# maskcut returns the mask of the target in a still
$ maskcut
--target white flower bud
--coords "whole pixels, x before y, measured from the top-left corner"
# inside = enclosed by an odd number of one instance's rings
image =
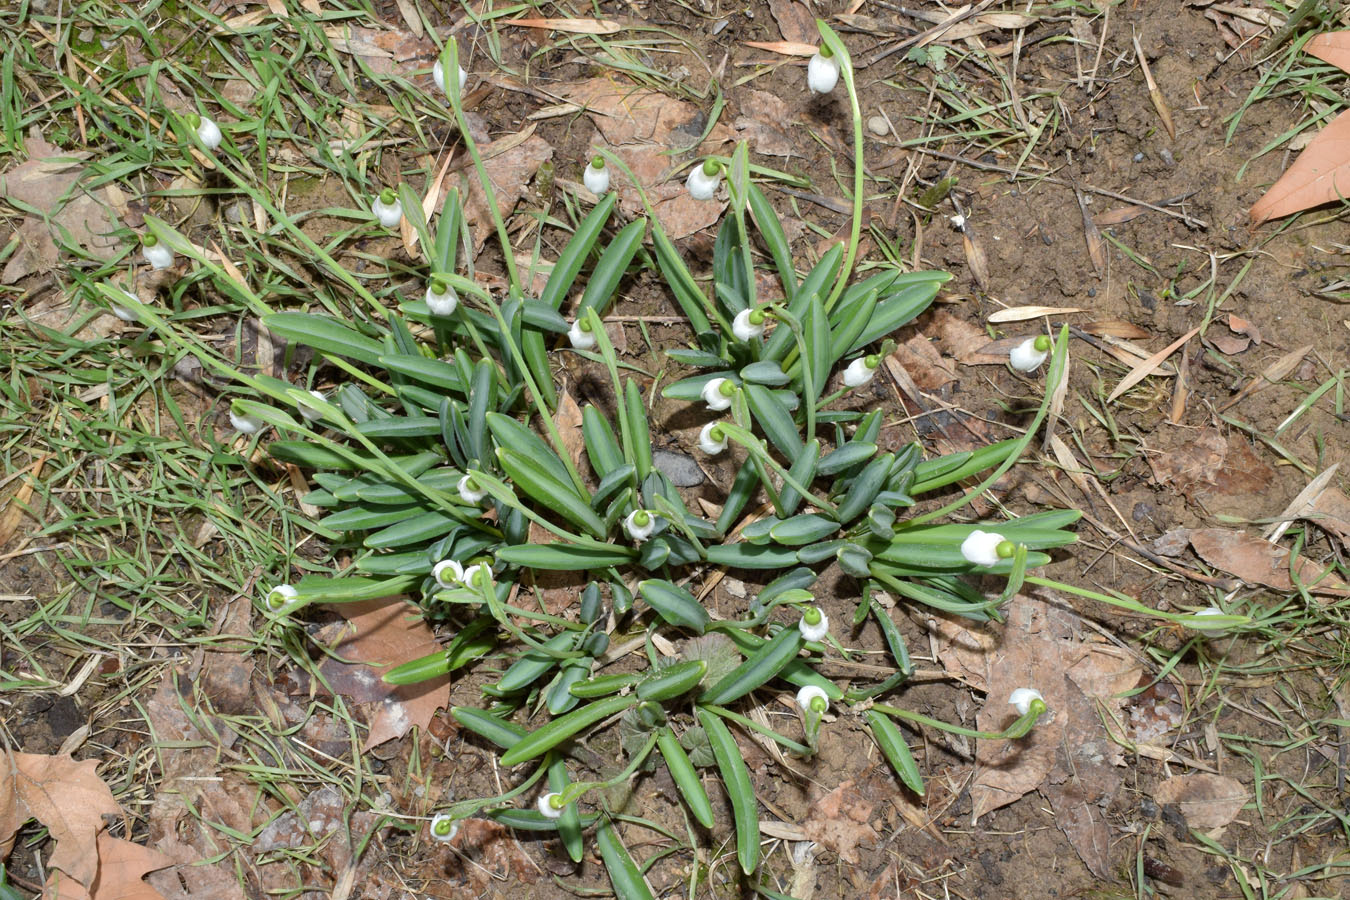
[[[256,416],[249,414],[241,414],[230,410],[229,419],[232,426],[236,431],[250,435],[258,433],[265,427],[265,422]]]
[[[1038,690],[1030,688],[1019,688],[1014,690],[1010,696],[1009,703],[1017,709],[1019,715],[1026,715],[1030,710],[1033,700],[1039,700],[1044,703],[1043,695]]]
[[[139,322],[139,316],[134,310],[116,303],[110,303],[110,311],[118,318],[127,322]],[[108,285],[112,290],[130,300],[139,302],[139,298],[122,288],[112,285]]]
[[[658,517],[646,510],[639,509],[630,512],[623,522],[624,530],[632,540],[640,543],[647,540],[652,536],[656,529]]]
[[[558,793],[551,792],[540,797],[537,803],[537,807],[540,813],[546,817],[552,819],[558,819],[562,816],[565,806],[554,807],[553,803],[554,799],[560,796]]]
[[[807,78],[808,89],[813,93],[820,94],[830,93],[837,84],[840,76],[840,65],[837,59],[832,56],[825,56],[818,52],[808,61]]]
[[[851,362],[843,374],[843,381],[846,387],[856,387],[870,382],[875,376],[877,368],[868,365],[868,357],[859,357]]]
[[[441,813],[434,815],[430,824],[430,832],[432,839],[442,843],[452,841],[458,833],[459,827],[459,822],[447,814]]]
[[[976,529],[971,532],[963,542],[961,546],[962,556],[969,562],[976,566],[991,567],[999,563],[1001,558],[998,552],[998,546],[1004,542],[1003,536],[999,534]]]
[[[695,167],[690,173],[686,182],[687,188],[691,196],[699,200],[709,200],[713,198],[720,184],[721,170],[719,165],[712,174],[706,172],[706,164]]]
[[[1044,362],[1048,355],[1048,350],[1042,350],[1036,347],[1037,338],[1028,338],[1010,350],[1010,362],[1014,369],[1023,372],[1031,372],[1035,370]]]
[[[168,268],[174,264],[174,252],[170,247],[158,240],[152,233],[143,239],[143,255],[147,262],[155,269],[163,269]]]
[[[439,58],[433,65],[432,74],[437,87],[448,96],[448,92],[446,89],[443,66]],[[462,95],[467,79],[467,73],[462,66],[459,69],[459,89]]]
[[[449,590],[458,587],[463,583],[465,575],[463,568],[457,560],[448,559],[437,562],[432,571],[433,578],[441,588]]]
[[[573,348],[579,350],[589,350],[596,346],[597,340],[593,333],[583,328],[581,320],[577,319],[568,330],[568,338]]]
[[[477,487],[470,475],[466,474],[461,478],[457,484],[457,490],[460,497],[466,504],[477,505],[486,497],[488,492]]]
[[[298,592],[296,588],[290,585],[283,584],[272,588],[265,597],[265,603],[268,608],[274,610],[279,609],[287,605],[298,597]]]
[[[402,209],[400,201],[391,189],[387,189],[376,197],[372,204],[372,211],[382,226],[388,228],[394,228],[399,226],[402,218]],[[393,198],[386,200],[386,196]]]
[[[733,321],[732,328],[734,336],[741,341],[748,341],[762,335],[765,330],[763,319],[765,314],[761,311],[747,309],[738,312]],[[756,311],[760,320],[756,323],[753,319]]]
[[[801,687],[796,696],[796,702],[800,710],[805,713],[817,712],[812,708],[818,698],[823,704],[823,708],[820,712],[828,711],[829,705],[828,696],[823,689],[816,685],[809,684]]]
[[[196,130],[196,134],[201,143],[209,150],[215,150],[222,143],[222,132],[216,123],[209,118],[202,116]]]
[[[472,588],[478,586],[477,582],[480,580],[480,575],[485,573],[490,584],[492,574],[490,566],[482,563],[476,563],[465,568],[463,572],[462,584],[466,587]]]
[[[1187,623],[1189,627],[1195,630],[1208,633],[1218,633],[1227,630],[1227,626],[1222,624],[1213,624],[1197,622]],[[1192,615],[1198,618],[1204,617],[1223,616],[1227,615],[1221,609],[1212,606],[1192,613]]]
[[[435,291],[435,281],[428,283],[424,298],[430,312],[435,316],[448,317],[454,313],[459,303],[459,299],[455,290],[447,284],[444,291],[439,293]]]
[[[587,189],[598,196],[605,194],[610,188],[610,176],[602,158],[596,157],[586,166],[583,172],[583,183]]]
[[[727,378],[714,378],[707,382],[702,390],[701,395],[711,411],[722,411],[731,407],[732,403],[731,397],[723,392],[723,386],[729,383]]]
[[[306,400],[302,399],[297,402],[298,410],[303,418],[309,421],[316,421],[321,418],[323,413],[320,408],[309,403]],[[321,401],[325,400],[324,395],[320,392],[312,389],[309,394]]]
[[[819,621],[814,624],[808,623],[805,613],[799,621],[798,627],[804,641],[821,641],[829,634],[829,622],[828,617],[818,609],[816,611],[819,615]]]
[[[699,445],[701,450],[710,455],[716,455],[726,450],[728,443],[727,435],[719,431],[720,439],[715,438],[713,432],[718,426],[719,422],[711,422],[702,427],[699,437]]]

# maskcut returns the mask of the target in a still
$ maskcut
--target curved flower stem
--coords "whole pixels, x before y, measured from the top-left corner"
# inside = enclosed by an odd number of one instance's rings
[[[578,800],[588,792],[595,789],[602,789],[618,785],[630,778],[646,760],[657,743],[657,734],[653,733],[649,737],[641,750],[635,754],[629,765],[622,771],[610,779],[602,781],[576,782],[570,784],[561,791],[561,800],[563,804],[574,802]]]
[[[873,704],[871,708],[888,715],[928,726],[951,733],[983,740],[1008,740],[1022,738],[1031,731],[1039,717],[1047,710],[1043,700],[1033,700],[1028,712],[1023,715],[1001,732],[987,732],[966,728],[886,704]]]
[[[1159,619],[1199,630],[1213,630],[1243,626],[1251,623],[1250,617],[1238,615],[1202,616],[1168,613],[1148,607],[1136,599],[1122,595],[1112,596],[1050,579],[1028,575],[1025,579],[1026,583],[1051,588],[1109,605],[1151,618]]]
[[[803,388],[803,395],[801,401],[805,407],[807,432],[806,439],[808,443],[815,438],[816,424],[816,389],[812,367],[804,363],[800,366]],[[808,359],[807,339],[804,327],[799,319],[787,310],[786,304],[772,304],[773,315],[788,326],[793,332],[797,347],[803,361]],[[816,323],[817,327],[827,327],[827,323]]]
[[[745,728],[765,735],[793,753],[808,757],[812,755],[812,749],[807,746],[794,741],[753,720],[732,711],[722,706],[701,704],[699,708],[706,710],[722,718],[735,722]]]
[[[826,46],[832,51],[840,66],[840,71],[849,97],[854,137],[854,166],[853,209],[850,236],[845,259],[834,287],[823,306],[828,314],[848,284],[859,246],[863,202],[864,180],[863,125],[852,62],[847,48],[832,28],[821,19],[817,19],[817,27]]]
[[[530,790],[546,773],[554,754],[547,754],[534,772],[517,787],[495,797],[482,798],[460,802],[449,807],[447,814],[458,820],[474,815],[485,807],[501,805]]]

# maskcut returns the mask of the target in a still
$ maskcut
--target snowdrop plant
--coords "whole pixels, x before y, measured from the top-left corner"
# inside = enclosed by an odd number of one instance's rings
[[[174,265],[174,254],[172,249],[165,244],[153,233],[148,233],[142,236],[142,252],[145,259],[154,269],[166,269]]]
[[[1048,336],[1042,335],[1033,338],[1029,338],[1014,346],[1010,352],[1010,363],[1015,370],[1028,373],[1034,371],[1041,366],[1049,355],[1052,343]]]
[[[710,159],[694,167],[690,172],[686,181],[686,186],[690,194],[694,199],[703,201],[712,200],[720,185],[722,174],[722,165],[719,161]]]
[[[207,150],[216,150],[222,142],[222,133],[217,123],[207,117],[198,115],[191,112],[186,118],[188,123],[193,129],[198,139]]]
[[[814,94],[827,94],[833,91],[839,80],[841,69],[839,61],[835,57],[832,49],[828,44],[824,44],[808,61],[807,78],[807,83],[809,91]]]
[[[372,212],[381,225],[387,228],[395,228],[399,226],[403,216],[403,210],[401,202],[396,191],[391,188],[384,188],[376,197],[372,203]]]
[[[609,172],[606,168],[603,156],[597,155],[588,163],[583,172],[583,182],[586,188],[598,196],[604,195],[610,189],[610,177]]]

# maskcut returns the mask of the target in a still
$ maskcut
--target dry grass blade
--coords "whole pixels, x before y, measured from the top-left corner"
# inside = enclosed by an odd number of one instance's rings
[[[989,273],[987,259],[982,247],[973,239],[969,229],[963,229],[962,234],[963,247],[967,263],[978,286],[983,290],[988,290],[989,284]]]
[[[28,479],[24,478],[16,492],[10,500],[0,521],[0,546],[6,545],[15,533],[24,516],[34,491],[35,481],[41,474],[42,469],[49,456],[44,456],[31,465]]]
[[[1183,347],[1181,359],[1177,367],[1177,378],[1173,386],[1169,420],[1173,425],[1180,424],[1184,416],[1189,390],[1187,374],[1188,358],[1188,348]]]
[[[1137,365],[1132,371],[1127,374],[1107,398],[1108,403],[1113,401],[1141,381],[1150,374],[1169,356],[1200,332],[1198,327],[1192,329],[1167,347]]]
[[[808,57],[814,56],[818,49],[816,45],[798,42],[786,41],[744,41],[743,45],[752,48],[789,56]]]
[[[581,34],[606,35],[619,32],[624,27],[614,20],[596,20],[573,18],[520,18],[502,20],[501,24],[510,26],[540,28],[553,31]]]
[[[1145,55],[1141,49],[1137,34],[1133,38],[1134,49],[1143,74],[1145,79],[1150,98],[1168,134],[1170,140],[1175,141],[1176,137],[1176,132],[1170,111],[1161,91],[1153,77]]]
[[[1273,363],[1260,375],[1252,379],[1232,398],[1220,407],[1220,411],[1227,410],[1249,396],[1285,378],[1296,369],[1306,356],[1313,349],[1313,345],[1306,345],[1292,351]]]
[[[1080,210],[1083,223],[1085,242],[1095,271],[1098,276],[1104,275],[1106,268],[1106,243],[1088,211],[1086,196],[1075,186],[1074,191]]]
[[[997,311],[988,317],[988,321],[995,324],[1025,321],[1045,316],[1064,315],[1083,312],[1083,309],[1074,307],[1056,307],[1029,305],[1027,306],[1013,307]]]

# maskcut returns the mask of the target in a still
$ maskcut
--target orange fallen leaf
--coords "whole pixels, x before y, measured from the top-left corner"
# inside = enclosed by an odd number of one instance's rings
[[[1212,566],[1233,575],[1250,584],[1258,584],[1282,591],[1293,590],[1288,549],[1237,529],[1210,528],[1191,530],[1190,541],[1199,556]],[[1298,559],[1298,575],[1300,583],[1312,593],[1344,595],[1350,587],[1307,557]]]
[[[1329,32],[1318,35],[1305,44],[1304,51],[1345,71],[1350,73],[1350,31],[1343,31]]]
[[[1350,195],[1350,114],[1343,113],[1318,133],[1290,167],[1250,210],[1249,214],[1254,225],[1327,203],[1339,201]]]
[[[1248,800],[1248,792],[1242,784],[1229,777],[1207,774],[1173,776],[1163,781],[1154,792],[1154,800],[1161,805],[1176,804],[1189,826],[1202,829],[1220,828],[1232,821]]]
[[[500,24],[522,27],[531,27],[569,33],[604,35],[618,33],[622,28],[620,23],[610,20],[596,20],[573,18],[520,18],[503,20]]]
[[[99,833],[97,841],[98,869],[94,882],[86,888],[73,878],[61,876],[59,872],[52,873],[44,889],[43,900],[165,900],[164,895],[143,879],[149,873],[173,865],[173,860],[164,853],[132,842],[112,837],[105,832]]]
[[[102,816],[121,816],[121,810],[108,786],[96,774],[96,760],[75,761],[69,754],[52,756],[15,752],[0,755],[0,859],[8,854],[19,828],[30,819],[36,819],[47,827],[55,845],[47,860],[48,865],[86,886],[92,884],[98,872],[98,834],[105,826]]]

